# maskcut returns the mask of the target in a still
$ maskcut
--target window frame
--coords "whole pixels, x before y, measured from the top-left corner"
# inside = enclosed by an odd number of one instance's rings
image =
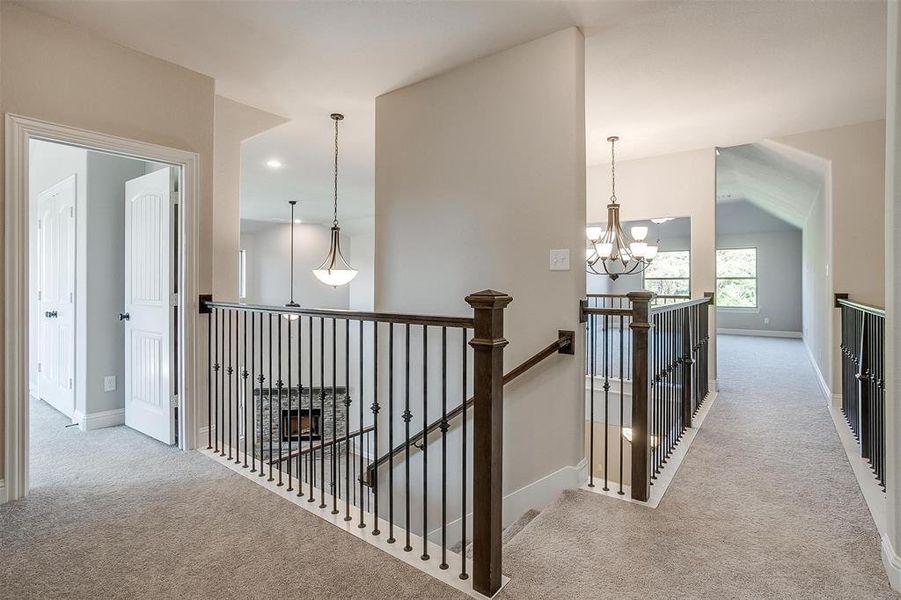
[[[717,311],[734,312],[748,312],[755,313],[760,311],[759,290],[759,248],[756,246],[740,246],[736,247],[721,247],[716,248],[716,252],[731,250],[754,250],[754,277],[720,277],[718,273],[718,264],[715,259],[715,274],[716,306]],[[719,284],[720,280],[754,280],[754,294],[755,302],[754,306],[728,306],[720,304],[719,291]]]
[[[240,247],[238,255],[238,290],[239,298],[242,300],[246,299],[247,295],[247,250]]]
[[[686,277],[647,277],[645,269],[641,273],[641,283],[642,289],[649,289],[647,286],[647,280],[670,281],[679,281],[683,280],[687,281],[688,294],[685,297],[686,301],[691,298],[692,270],[692,254],[691,249],[686,249],[682,250],[676,250],[658,251],[658,257],[663,254],[684,253],[688,253],[688,273]]]

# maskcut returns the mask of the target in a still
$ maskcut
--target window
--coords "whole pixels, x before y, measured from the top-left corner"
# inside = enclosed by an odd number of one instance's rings
[[[757,248],[737,248],[735,249],[718,249],[716,253],[716,268],[717,272],[716,293],[716,303],[718,307],[745,308],[757,308]]]
[[[247,288],[246,256],[246,250],[242,249],[239,252],[239,298],[242,299],[246,298],[247,294]]]
[[[671,296],[690,297],[690,251],[675,251],[659,252],[657,256],[644,272],[644,288],[654,292],[659,296]]]

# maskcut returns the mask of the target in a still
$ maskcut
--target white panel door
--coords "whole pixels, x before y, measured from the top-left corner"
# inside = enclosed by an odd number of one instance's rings
[[[171,206],[174,175],[169,167],[126,182],[125,263],[125,306],[120,318],[125,323],[125,417],[126,425],[170,445],[175,443],[175,395],[172,356],[172,342],[174,325],[172,254],[172,215]]]
[[[74,174],[42,192],[38,195],[38,314],[31,316],[38,320],[38,387],[40,397],[68,417],[73,418],[75,406],[74,378],[75,356],[75,223],[76,175]]]

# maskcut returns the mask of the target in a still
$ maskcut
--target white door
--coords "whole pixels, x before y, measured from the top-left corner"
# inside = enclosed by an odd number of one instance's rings
[[[74,416],[75,400],[74,384],[75,350],[75,226],[76,176],[74,174],[40,193],[38,197],[38,313],[31,318],[38,319],[38,366],[38,382],[39,394],[42,399],[70,418]]]
[[[126,425],[170,445],[175,443],[175,383],[172,346],[174,337],[173,269],[171,264],[173,227],[171,206],[174,199],[174,169],[166,168],[126,182],[125,263],[125,305],[120,318],[125,324],[125,419]]]

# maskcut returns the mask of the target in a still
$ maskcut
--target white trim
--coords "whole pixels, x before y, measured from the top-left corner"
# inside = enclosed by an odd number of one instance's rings
[[[878,484],[868,464],[860,455],[860,449],[840,409],[830,405],[828,409],[837,433],[856,479],[859,487],[878,530],[884,536],[887,532],[887,497]]]
[[[888,536],[882,534],[881,554],[883,565],[889,580],[890,586],[896,590],[901,590],[901,557],[895,551]]]
[[[772,337],[787,338],[802,339],[802,333],[794,331],[764,330],[744,329],[737,329],[717,328],[717,335],[739,335],[763,337]]]
[[[692,427],[685,430],[681,441],[676,445],[667,461],[667,465],[659,474],[650,489],[648,502],[642,502],[631,498],[630,486],[623,485],[623,495],[618,493],[619,485],[610,485],[608,490],[604,491],[600,486],[589,487],[587,481],[582,485],[581,489],[620,500],[634,503],[656,509],[688,453],[692,443],[697,436],[718,395],[716,388],[711,387],[707,398],[693,417]]]
[[[805,338],[804,345],[810,362],[816,376],[817,382],[821,392],[828,403],[829,401],[834,399],[831,389],[818,366],[811,350]]]
[[[125,421],[125,408],[121,408],[112,410],[90,413],[86,414],[76,410],[72,420],[78,423],[80,430],[87,431],[99,429],[113,426],[124,425]]]
[[[5,479],[0,478],[0,505],[6,503],[7,499],[7,492],[6,488]]]
[[[269,481],[239,464],[241,457],[247,460],[253,457],[246,457],[238,450],[234,451],[235,459],[229,459],[214,450],[200,449],[200,453],[273,493],[337,527],[343,531],[360,539],[428,575],[473,598],[483,600],[487,597],[474,591],[471,577],[466,580],[459,579],[461,556],[451,552],[447,553],[448,570],[439,569],[441,546],[432,542],[427,543],[430,560],[421,560],[422,537],[410,533],[411,545],[418,551],[410,552],[403,552],[402,534],[406,532],[395,523],[394,528],[395,536],[398,541],[392,544],[387,543],[388,521],[380,518],[378,522],[381,534],[377,536],[372,534],[372,527],[358,527],[359,513],[355,510],[354,518],[350,521],[345,521],[342,513],[335,515],[331,514],[332,496],[325,491],[326,508],[319,508],[319,502],[308,502],[307,496],[298,497],[294,491],[288,492],[287,488],[295,488],[301,484],[296,477],[289,477],[283,473],[285,482],[289,485],[278,486],[276,481]],[[373,514],[364,511],[363,522],[373,524]],[[467,559],[467,572],[472,573],[471,561]],[[502,590],[510,578],[502,577]],[[321,492],[314,487],[314,496],[318,498]],[[229,448],[222,447],[223,453]],[[343,500],[338,504],[343,506]]]
[[[179,405],[179,436],[181,449],[193,449],[195,441],[194,424],[200,422],[200,402],[194,402],[197,359],[196,349],[198,301],[198,254],[200,185],[199,157],[196,153],[94,132],[7,113],[5,117],[6,132],[5,239],[5,282],[4,315],[6,324],[19,324],[7,328],[4,344],[5,378],[3,399],[5,418],[5,477],[8,501],[24,497],[28,488],[28,311],[28,147],[31,139],[53,141],[139,159],[172,164],[181,168],[182,222],[180,236],[182,280],[179,287],[180,374]]]

